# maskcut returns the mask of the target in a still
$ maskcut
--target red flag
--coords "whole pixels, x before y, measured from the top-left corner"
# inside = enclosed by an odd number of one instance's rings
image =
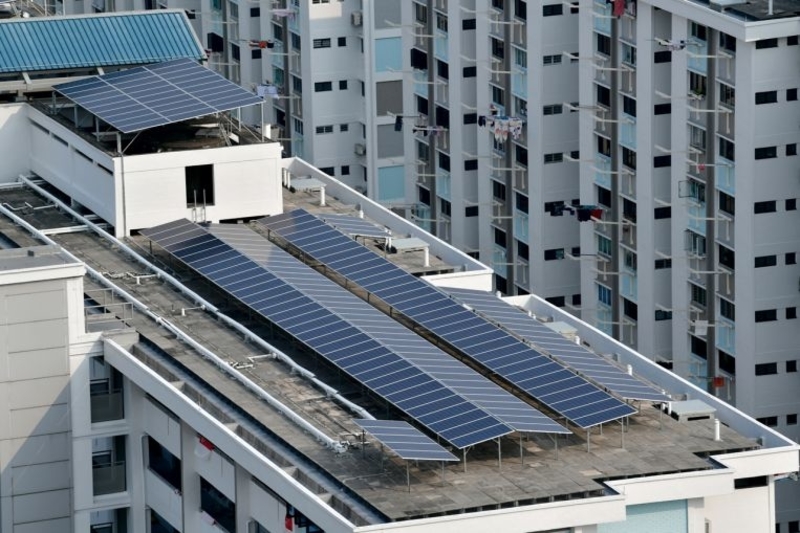
[[[287,515],[285,518],[285,529],[288,531],[293,531],[293,518]]]
[[[621,17],[624,13],[625,9],[625,0],[614,0],[612,14],[617,17]]]

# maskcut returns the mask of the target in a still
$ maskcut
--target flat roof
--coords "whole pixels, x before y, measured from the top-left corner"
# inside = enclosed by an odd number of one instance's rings
[[[0,249],[0,271],[8,271],[51,266],[70,265],[78,265],[79,263],[61,251],[60,247],[49,245],[41,245],[22,248],[4,249]]]
[[[193,31],[184,10],[155,10],[151,11],[0,20],[0,73],[15,73],[118,66],[134,66],[182,58],[200,60],[206,57],[205,52]]]

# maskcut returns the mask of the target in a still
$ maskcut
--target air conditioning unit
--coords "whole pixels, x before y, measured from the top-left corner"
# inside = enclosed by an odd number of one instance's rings
[[[362,156],[366,154],[366,147],[365,145],[360,143],[356,143],[354,147],[354,151],[356,155],[358,155]]]
[[[356,11],[351,14],[351,21],[352,25],[358,27],[362,26],[363,20],[363,16],[361,11]]]

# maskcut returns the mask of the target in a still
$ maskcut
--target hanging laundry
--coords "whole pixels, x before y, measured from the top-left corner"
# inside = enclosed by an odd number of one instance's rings
[[[278,9],[273,9],[271,13],[275,16],[281,18],[289,17],[293,18],[295,14],[295,10],[290,8],[282,8]]]
[[[256,88],[256,93],[259,97],[263,98],[266,96],[267,92],[267,87],[269,86],[263,85],[257,85]]]
[[[625,10],[625,4],[626,4],[625,0],[614,0],[612,14],[616,17],[620,17],[624,14]]]
[[[478,125],[479,127],[483,127],[486,126],[486,117],[482,115],[478,116]]]
[[[509,131],[515,140],[519,138],[522,134],[523,120],[517,117],[513,117],[509,119]]]
[[[686,48],[686,40],[671,40],[666,42],[665,46],[666,46],[668,50],[673,51],[678,51],[682,50]]]

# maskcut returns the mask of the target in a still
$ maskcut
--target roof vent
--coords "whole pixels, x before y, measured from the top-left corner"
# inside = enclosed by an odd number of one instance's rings
[[[671,411],[672,417],[681,422],[690,421],[715,419],[716,409],[709,405],[699,400],[687,400],[685,401],[672,402],[671,407]]]

